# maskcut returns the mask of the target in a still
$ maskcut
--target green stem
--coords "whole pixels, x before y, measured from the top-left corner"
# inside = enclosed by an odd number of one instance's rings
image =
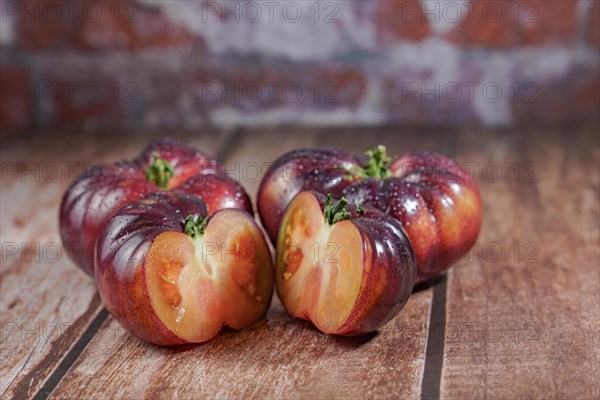
[[[379,179],[384,179],[391,176],[391,172],[388,167],[388,165],[391,159],[386,153],[386,148],[382,145],[378,145],[375,149],[364,152],[369,158],[366,166],[363,170],[364,175],[367,177],[373,177]]]
[[[208,216],[206,217],[190,215],[186,217],[184,224],[184,233],[192,238],[203,236],[208,222]]]
[[[351,216],[351,214],[345,207],[349,204],[347,200],[343,197],[336,202],[333,198],[333,193],[328,193],[324,207],[324,214],[325,222],[331,226],[336,223],[343,220],[349,219]],[[359,205],[357,205],[356,208],[357,213],[362,214],[364,213],[364,209]]]
[[[159,153],[153,152],[152,154],[153,160],[152,164],[145,170],[146,179],[154,183],[162,189],[167,189],[169,182],[174,175],[174,170],[171,166],[167,161],[161,159]]]

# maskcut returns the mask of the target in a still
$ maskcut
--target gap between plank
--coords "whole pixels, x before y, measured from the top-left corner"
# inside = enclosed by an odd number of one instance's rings
[[[447,285],[447,277],[448,272],[437,282],[433,288],[432,304],[430,316],[424,369],[421,390],[421,400],[439,400],[441,395],[441,380],[443,365],[445,345],[446,309]],[[457,152],[459,131],[455,129],[449,132],[443,144],[441,153],[445,154],[449,157],[456,158]]]
[[[237,143],[244,132],[244,128],[236,128],[229,134],[228,134],[226,138],[217,151],[214,157],[218,161],[223,163],[227,157],[231,152],[234,148],[235,144]]]
[[[33,397],[33,400],[46,400],[60,382],[64,376],[86,347],[108,317],[108,311],[103,307],[94,319],[60,363],[44,384]]]
[[[426,353],[424,370],[421,391],[421,399],[425,400],[440,399],[441,379],[443,364],[445,341],[446,305],[447,283],[447,274],[433,287],[433,294],[429,325]]]

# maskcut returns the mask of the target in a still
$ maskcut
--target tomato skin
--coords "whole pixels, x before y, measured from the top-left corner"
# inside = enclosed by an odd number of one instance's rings
[[[373,298],[372,292],[379,282],[386,282],[381,288],[380,296],[377,301],[372,301],[369,309],[362,306],[353,311],[352,319],[343,327],[344,335],[355,335],[367,333],[375,330],[395,317],[405,305],[413,289],[417,271],[415,257],[410,242],[398,221],[374,209],[366,208],[364,215],[359,215],[352,221],[362,234],[365,241],[369,241],[369,248],[379,250],[370,252],[370,260],[366,261],[371,264],[367,280],[364,283],[364,288],[357,303],[362,305],[369,304],[369,300]]]
[[[478,237],[482,219],[482,206],[479,190],[473,178],[457,163],[439,154],[427,152],[411,153],[392,161],[389,166],[389,176],[381,178],[365,176],[355,172],[367,166],[364,157],[353,157],[342,150],[322,149],[317,148],[290,152],[277,159],[267,172],[260,186],[258,197],[258,211],[271,240],[275,242],[282,216],[291,199],[302,190],[313,190],[324,194],[331,193],[336,197],[344,196],[351,202],[374,207],[398,220],[407,233],[417,259],[417,285],[428,284],[447,272],[451,265],[467,253]],[[293,180],[280,179],[289,168],[297,173]],[[316,180],[312,175],[324,177]]]
[[[59,221],[61,238],[64,246],[76,265],[89,275],[93,277],[94,259],[94,249],[99,230],[106,219],[124,205],[139,198],[157,189],[154,184],[145,180],[145,176],[136,164],[131,162],[119,162],[112,165],[103,164],[89,167],[73,182],[63,197],[60,209]]]
[[[142,199],[131,203],[121,209],[107,221],[100,234],[98,241],[95,274],[96,284],[104,305],[111,314],[130,333],[152,343],[163,345],[181,344],[186,342],[168,330],[161,321],[151,305],[146,283],[145,268],[146,255],[155,238],[166,231],[182,231],[184,218],[188,215],[208,215],[205,203],[196,197],[187,195],[178,195],[168,192],[154,192]]]
[[[207,203],[211,214],[224,206],[242,209],[252,213],[251,201],[241,185],[226,175],[216,160],[190,146],[171,140],[163,140],[152,143],[133,161],[120,161],[113,164],[104,164],[94,165],[86,169],[70,186],[63,197],[59,214],[60,233],[63,244],[77,266],[89,275],[93,277],[94,265],[94,247],[100,230],[105,221],[119,209],[129,203],[139,199],[150,193],[163,190],[146,178],[146,170],[152,163],[155,154],[173,166],[174,175],[165,189],[199,196]]]
[[[347,336],[360,335],[374,331],[395,317],[405,305],[413,289],[416,273],[415,257],[410,244],[399,222],[395,219],[373,208],[367,207],[359,214],[355,205],[350,204],[345,207],[351,214],[345,222],[352,223],[360,238],[360,242],[353,246],[339,245],[336,256],[343,260],[348,252],[355,252],[358,248],[362,249],[361,272],[354,275],[346,275],[344,279],[357,279],[358,291],[346,320],[331,329],[323,329],[328,323],[319,320],[318,312],[314,309],[298,312],[293,302],[297,301],[288,284],[294,284],[284,278],[287,265],[285,257],[280,250],[285,246],[286,223],[295,224],[294,218],[286,218],[279,235],[276,281],[278,294],[285,308],[294,316],[310,320],[320,329],[326,333]],[[323,218],[326,197],[318,192],[305,191],[297,195],[287,212],[294,212],[294,204],[301,202],[317,202],[322,213],[316,218]],[[296,293],[313,293],[308,288],[300,288]],[[349,265],[340,265],[341,270],[347,270]],[[319,268],[331,268],[331,265],[323,264]],[[321,287],[317,292],[323,292]],[[315,284],[309,281],[308,285]]]
[[[474,244],[479,234],[482,218],[482,208],[480,194],[477,185],[470,175],[457,163],[439,154],[424,152],[406,155],[396,160],[390,168],[394,176],[383,180],[366,179],[346,188],[343,193],[350,201],[373,206],[381,210],[386,210],[388,214],[401,222],[403,227],[411,241],[417,260],[418,269],[417,284],[433,281],[447,271],[453,263],[465,255]]]

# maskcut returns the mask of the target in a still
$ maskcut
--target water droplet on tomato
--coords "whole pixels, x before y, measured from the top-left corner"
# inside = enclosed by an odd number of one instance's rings
[[[176,319],[176,323],[180,323],[183,318],[185,314],[186,310],[184,307],[181,307],[178,312]]]

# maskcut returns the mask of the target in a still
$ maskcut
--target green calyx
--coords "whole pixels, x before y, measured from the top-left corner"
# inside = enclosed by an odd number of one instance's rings
[[[151,165],[145,170],[146,179],[154,183],[162,189],[167,189],[169,182],[174,175],[174,170],[171,166],[167,161],[161,159],[159,154],[156,152],[152,153],[153,160]]]
[[[184,224],[184,233],[194,239],[195,238],[204,235],[205,231],[208,221],[208,217],[190,215],[185,218]]]
[[[391,172],[388,167],[388,165],[391,159],[386,153],[386,148],[382,145],[378,145],[375,149],[366,151],[365,155],[369,157],[366,166],[362,171],[366,177],[373,177],[379,179],[383,179],[391,176]]]
[[[368,157],[368,159],[364,167],[356,166],[348,170],[348,174],[344,178],[351,181],[370,178],[383,179],[390,177],[392,174],[388,167],[388,165],[391,159],[386,153],[386,148],[382,145],[378,145],[375,149],[366,151],[364,154]]]
[[[336,223],[340,221],[348,219],[351,217],[351,213],[345,208],[349,204],[347,200],[343,197],[336,202],[333,198],[333,194],[329,193],[326,198],[326,201],[324,207],[324,214],[325,222],[331,226]],[[360,205],[356,205],[356,212],[360,214],[364,214],[364,209]]]

